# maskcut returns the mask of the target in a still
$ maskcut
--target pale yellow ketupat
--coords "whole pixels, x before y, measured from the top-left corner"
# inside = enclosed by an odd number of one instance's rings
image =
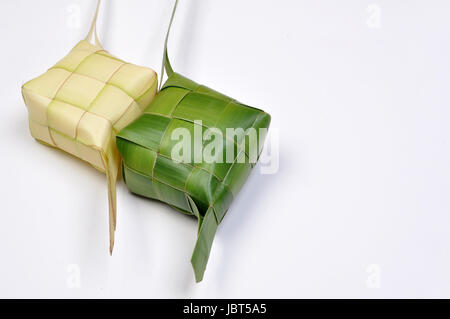
[[[121,161],[115,142],[116,133],[141,115],[144,109],[150,104],[157,92],[157,74],[151,69],[130,64],[111,55],[103,49],[97,35],[96,24],[101,0],[99,0],[93,22],[87,37],[76,45],[68,55],[42,75],[24,84],[22,88],[22,94],[29,113],[29,125],[32,136],[39,141],[67,152],[87,162],[99,170],[106,173],[108,186],[110,249],[111,255],[114,247],[114,234],[116,227],[116,183]],[[94,34],[95,45],[89,42]]]

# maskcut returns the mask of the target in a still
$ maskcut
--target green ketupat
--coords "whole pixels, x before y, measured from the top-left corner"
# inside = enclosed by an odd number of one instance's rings
[[[198,237],[191,260],[197,282],[202,280],[217,227],[224,217],[232,201],[247,179],[261,152],[266,130],[270,123],[270,116],[261,110],[244,105],[235,100],[188,79],[173,71],[167,55],[167,42],[178,1],[176,1],[166,40],[162,76],[165,68],[168,78],[155,99],[144,111],[143,115],[118,133],[116,142],[123,159],[123,177],[130,191],[139,195],[165,202],[180,211],[198,218]],[[206,150],[212,142],[216,147],[213,153],[215,161],[205,161],[202,151],[197,149],[196,134],[207,131],[216,138],[209,140],[201,140],[200,147]],[[253,136],[236,135],[231,138],[225,133],[227,128],[240,129],[246,132],[254,132]],[[178,153],[180,140],[173,137],[179,137],[181,132],[186,132],[189,148]],[[183,160],[174,154],[182,154]],[[258,143],[255,149],[255,139]]]

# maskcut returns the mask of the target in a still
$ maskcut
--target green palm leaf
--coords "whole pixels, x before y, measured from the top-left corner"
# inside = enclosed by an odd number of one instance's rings
[[[217,227],[223,219],[233,200],[245,182],[255,163],[250,162],[250,141],[246,138],[230,138],[225,134],[226,128],[240,128],[246,131],[253,129],[262,142],[263,136],[259,134],[259,129],[268,129],[270,122],[270,116],[261,110],[244,105],[235,100],[187,78],[173,71],[168,58],[167,49],[167,34],[164,55],[163,69],[169,76],[154,101],[144,110],[144,114],[134,122],[119,132],[117,136],[117,145],[123,159],[123,174],[128,188],[134,193],[164,202],[183,212],[198,217],[198,237],[191,260],[197,282],[202,280]],[[216,138],[220,139],[222,147],[215,150],[214,155],[223,161],[197,161],[194,137],[196,130],[207,131],[208,129],[220,133]],[[191,139],[189,153],[186,161],[180,162],[178,158],[174,158],[172,153],[178,142],[173,136],[181,128],[188,132]],[[229,149],[233,150],[232,160],[227,162],[224,157]],[[207,141],[202,141],[202,149],[208,145]],[[261,148],[257,148],[257,156],[261,153]],[[174,15],[178,1],[175,2]],[[170,27],[174,16],[172,15]]]

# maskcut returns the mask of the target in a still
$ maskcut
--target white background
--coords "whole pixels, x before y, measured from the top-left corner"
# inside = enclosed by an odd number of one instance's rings
[[[0,58],[1,136],[0,297],[174,297],[178,298],[255,297],[450,297],[450,106],[450,1],[377,0],[181,0],[170,43],[170,53],[175,70],[243,102],[266,110],[273,118],[271,130],[279,132],[279,171],[272,175],[264,175],[256,168],[219,228],[203,283],[195,284],[190,259],[196,236],[196,221],[164,205],[131,195],[121,181],[118,187],[118,225],[114,257],[108,255],[107,193],[105,176],[85,163],[35,142],[28,132],[27,112],[19,91],[22,84],[58,62],[87,32],[95,7],[95,0],[1,0],[0,5]],[[125,60],[160,70],[163,41],[173,2],[161,0],[104,1],[99,23],[100,38],[108,51]]]

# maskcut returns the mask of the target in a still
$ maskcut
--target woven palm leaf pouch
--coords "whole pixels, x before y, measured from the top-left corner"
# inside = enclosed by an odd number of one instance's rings
[[[178,2],[176,1],[165,43],[162,77],[165,71],[168,77],[154,101],[146,108],[143,115],[118,133],[116,142],[123,159],[122,163],[124,180],[130,191],[139,195],[164,202],[186,214],[195,216],[198,220],[197,240],[191,260],[197,283],[203,279],[213,240],[218,226],[223,219],[231,203],[247,179],[261,152],[265,135],[270,123],[270,116],[261,110],[244,105],[233,99],[188,79],[173,71],[167,53],[167,42]],[[255,133],[230,137],[224,132],[230,128]],[[257,147],[252,147],[252,141],[258,140]]]
[[[104,50],[98,38],[96,24],[101,1],[99,0],[94,18],[88,36],[73,48],[70,53],[45,73],[23,85],[22,94],[29,113],[29,125],[32,136],[38,141],[71,154],[85,161],[106,174],[108,189],[109,213],[110,253],[113,249],[116,224],[116,182],[120,168],[121,159],[115,143],[116,133],[142,114],[142,112],[153,100],[157,90],[157,76],[153,70],[127,63],[113,56]],[[90,42],[94,35],[95,45]]]

